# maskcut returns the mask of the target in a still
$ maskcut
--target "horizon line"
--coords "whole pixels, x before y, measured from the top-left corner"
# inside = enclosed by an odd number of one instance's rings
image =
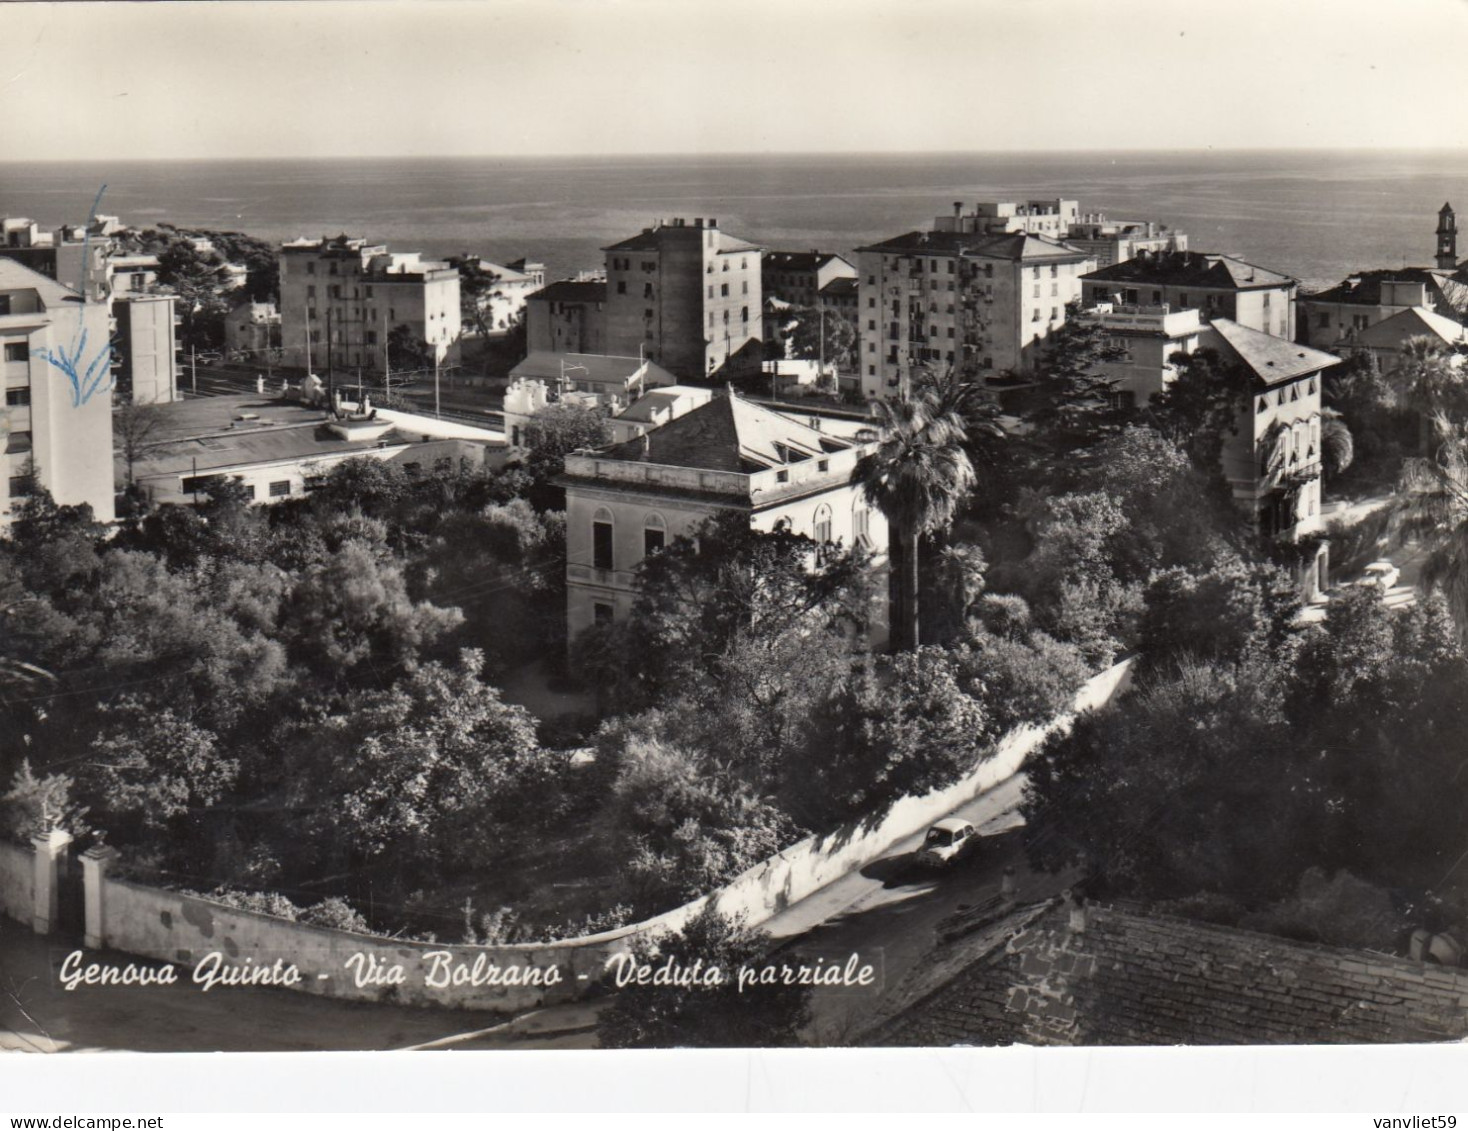
[[[191,163],[281,161],[324,162],[334,161],[467,160],[694,159],[735,159],[803,157],[821,159],[990,156],[1033,156],[1091,154],[1166,154],[1207,155],[1306,153],[1366,154],[1468,152],[1468,145],[1444,146],[1385,146],[1286,145],[1242,147],[1200,146],[1033,148],[888,150],[808,150],[794,149],[577,152],[573,151],[510,154],[498,153],[298,154],[207,156],[183,155],[153,156],[51,157],[0,158],[0,167],[42,163],[65,164],[185,162]]]

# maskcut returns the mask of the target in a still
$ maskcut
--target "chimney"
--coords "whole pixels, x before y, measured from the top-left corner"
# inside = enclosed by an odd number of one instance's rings
[[[649,432],[644,432],[641,436],[641,455],[642,459],[646,460],[650,458],[651,441]]]
[[[957,201],[953,203],[954,215],[955,219],[961,218],[962,212],[962,201]]]
[[[1063,896],[1069,909],[1069,928],[1072,933],[1080,934],[1085,933],[1088,927],[1088,912],[1084,896],[1073,889],[1067,889]]]

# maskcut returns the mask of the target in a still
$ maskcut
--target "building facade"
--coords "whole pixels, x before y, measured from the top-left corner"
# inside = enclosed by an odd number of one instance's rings
[[[245,301],[230,310],[225,320],[225,334],[226,352],[231,358],[254,364],[281,363],[281,316],[274,303]]]
[[[1108,346],[1120,352],[1118,357],[1101,362],[1096,368],[1101,374],[1114,380],[1113,393],[1128,398],[1134,405],[1143,406],[1154,396],[1164,391],[1177,376],[1177,367],[1172,359],[1179,354],[1191,354],[1196,351],[1204,326],[1196,309],[1172,310],[1164,306],[1118,306],[1104,304],[1081,312],[1077,319],[1100,327]]]
[[[296,240],[282,245],[279,259],[283,364],[320,373],[335,369],[343,376],[358,371],[380,373],[390,367],[448,365],[457,363],[461,333],[459,271],[442,262],[425,260],[417,253],[389,253],[386,246],[369,244],[366,240],[343,235],[319,240]],[[403,334],[421,355],[410,362],[393,361],[388,348],[395,333]]]
[[[1298,301],[1300,339],[1313,347],[1337,351],[1350,351],[1367,330],[1399,314],[1415,308],[1462,323],[1468,320],[1468,271],[1405,267],[1361,272],[1324,291],[1301,296]]]
[[[761,248],[720,231],[716,219],[695,218],[690,224],[679,218],[644,230],[641,234],[607,247],[606,353],[649,357],[683,380],[707,379],[716,375],[758,371],[762,326]]]
[[[528,296],[526,303],[527,352],[598,354],[606,353],[606,314],[607,284],[603,281],[559,281]]]
[[[1096,266],[1093,257],[1043,236],[1020,233],[994,235],[937,229],[913,232],[859,250],[860,366],[862,395],[868,399],[892,396],[918,366],[954,367],[972,379],[1030,370],[1039,358],[1046,337],[1065,323],[1068,305],[1080,299],[1080,278]]]
[[[818,307],[823,289],[837,279],[858,279],[857,267],[842,256],[816,250],[801,252],[771,250],[763,253],[761,264],[761,285],[764,298],[778,299],[795,306]]]
[[[1121,305],[1166,305],[1172,309],[1197,308],[1204,319],[1225,318],[1265,334],[1293,340],[1295,333],[1295,302],[1297,283],[1293,278],[1225,255],[1183,250],[1158,254],[1144,251],[1133,259],[1091,272],[1082,281],[1082,302],[1087,307],[1109,302]]]
[[[29,493],[33,482],[48,490],[59,505],[89,505],[98,521],[111,522],[115,518],[112,461],[112,384],[109,306],[103,301],[86,298],[52,279],[8,259],[0,258],[0,376],[5,398],[0,414],[0,436],[3,440],[6,488],[0,496],[0,529],[10,524],[16,504]]]
[[[116,382],[119,399],[136,404],[155,404],[170,403],[178,398],[177,321],[175,295],[154,291],[150,293],[129,293],[114,299],[112,307],[116,339]]]
[[[646,557],[722,511],[747,515],[754,528],[769,531],[781,526],[823,545],[859,546],[873,555],[873,565],[884,570],[889,537],[885,519],[850,481],[857,460],[875,445],[875,436],[859,421],[779,413],[731,394],[716,398],[640,436],[598,452],[568,455],[561,483],[566,489],[568,634],[571,640],[597,622],[626,620],[632,613],[637,565]]]

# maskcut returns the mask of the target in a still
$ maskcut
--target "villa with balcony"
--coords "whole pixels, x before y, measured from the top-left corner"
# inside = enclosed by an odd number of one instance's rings
[[[559,482],[566,490],[568,638],[600,622],[630,618],[636,595],[636,568],[643,559],[717,514],[732,511],[747,515],[753,528],[769,531],[781,528],[809,537],[819,546],[857,547],[869,554],[873,568],[885,569],[889,538],[885,516],[870,507],[851,478],[858,459],[876,445],[876,433],[865,421],[776,411],[729,393],[642,435],[607,448],[568,455]]]

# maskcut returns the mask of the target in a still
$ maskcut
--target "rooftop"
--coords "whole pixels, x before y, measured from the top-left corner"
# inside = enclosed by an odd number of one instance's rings
[[[765,251],[762,265],[765,270],[813,272],[833,261],[839,261],[854,271],[854,266],[838,254],[816,250],[806,251]]]
[[[8,257],[0,256],[0,291],[28,290],[37,292],[43,307],[49,309],[58,308],[64,304],[84,302],[82,298],[76,291]]]
[[[552,283],[531,295],[531,299],[550,301],[581,303],[605,303],[607,296],[607,285],[605,281],[574,281],[567,280]]]
[[[1413,307],[1397,312],[1356,335],[1356,341],[1366,346],[1378,342],[1395,342],[1418,336],[1434,338],[1446,344],[1456,344],[1465,341],[1465,327],[1457,321],[1421,307]]]
[[[977,233],[934,231],[914,231],[856,250],[928,256],[953,256],[962,255],[1030,262],[1075,262],[1093,258],[1090,254],[1044,236],[1021,232],[996,235]]]
[[[196,398],[158,406],[150,411],[158,422],[135,468],[139,479],[211,472],[248,465],[364,451],[385,446],[420,443],[423,435],[399,425],[375,439],[343,439],[326,431],[323,410],[280,399],[252,395]]]
[[[698,218],[690,225],[680,219],[676,219],[669,223],[660,223],[644,230],[637,235],[603,248],[602,251],[654,251],[659,249],[671,233],[682,233],[714,231],[718,234],[717,251],[722,252],[759,251],[759,246],[717,230],[717,220],[711,219],[707,221]]]
[[[1194,251],[1145,252],[1132,259],[1108,266],[1083,277],[1088,282],[1132,282],[1165,285],[1187,285],[1210,289],[1235,290],[1269,287],[1294,286],[1295,279],[1227,255]]]
[[[563,376],[573,382],[588,382],[624,386],[645,369],[644,383],[659,385],[676,384],[676,378],[662,367],[639,358],[610,355],[534,351],[511,370],[511,376],[547,380],[560,380]]]
[[[1211,332],[1204,345],[1222,345],[1225,352],[1240,361],[1267,385],[1273,385],[1324,369],[1342,361],[1337,356],[1246,327],[1226,318],[1215,318],[1210,321]]]
[[[598,454],[600,459],[640,462],[702,470],[749,474],[848,449],[852,445],[736,395],[721,396],[643,437],[616,445]]]
[[[952,958],[958,970],[880,1029],[875,1039],[886,1045],[1113,1045],[1370,1043],[1460,1040],[1468,1035],[1468,972],[1367,951],[1346,950],[1121,907],[1087,907],[1085,929],[1076,932],[1065,904],[1046,911],[1017,911],[995,932],[960,941]]]
[[[1304,296],[1309,301],[1377,306],[1381,304],[1383,284],[1396,282],[1421,283],[1427,286],[1430,295],[1441,295],[1449,307],[1460,313],[1468,310],[1468,283],[1453,272],[1437,269],[1414,267],[1403,267],[1392,269],[1376,269],[1356,273],[1327,290]]]
[[[832,280],[819,290],[820,295],[829,297],[840,296],[855,296],[859,290],[859,280],[854,277],[847,277],[843,276]]]

